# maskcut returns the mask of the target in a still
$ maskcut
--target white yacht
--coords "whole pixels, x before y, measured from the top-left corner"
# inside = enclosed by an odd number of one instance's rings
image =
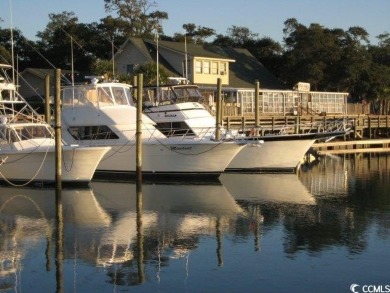
[[[15,85],[8,74],[8,70],[12,70],[12,66],[5,64],[0,64],[0,181],[13,185],[42,184],[50,184],[54,183],[56,179],[55,152],[55,139],[52,129],[25,101],[18,93]],[[89,148],[76,145],[62,145],[62,171],[61,178],[63,183],[82,184],[87,184],[91,181],[98,163],[103,156],[109,149],[109,147],[95,147]]]
[[[115,178],[127,178],[136,172],[136,135],[137,111],[131,96],[131,86],[127,84],[114,82],[98,82],[98,78],[91,78],[91,83],[78,85],[64,86],[62,90],[62,113],[63,137],[68,143],[92,146],[110,146],[111,150],[107,153],[97,167],[96,176],[101,177],[115,176]],[[218,177],[225,169],[237,153],[244,147],[245,141],[227,140],[216,141],[213,137],[206,135],[194,137],[188,137],[184,135],[167,137],[155,127],[155,123],[145,115],[142,115],[142,172],[144,176],[169,176],[179,177],[202,176],[207,178]]]
[[[181,135],[184,133],[189,136],[214,135],[216,127],[216,120],[209,109],[204,105],[203,98],[196,85],[179,84],[181,85],[173,85],[145,88],[144,93],[145,108],[144,113],[156,123],[159,130],[167,135]],[[283,172],[288,172],[295,171],[304,157],[306,153],[316,140],[323,138],[328,138],[345,134],[345,130],[337,131],[317,131],[309,133],[292,134],[287,132],[287,128],[283,128],[280,132],[258,136],[243,133],[242,135],[248,143],[242,151],[230,162],[225,171],[244,171],[255,172],[260,171]],[[221,129],[222,133],[231,137],[239,137],[238,132],[234,133]]]

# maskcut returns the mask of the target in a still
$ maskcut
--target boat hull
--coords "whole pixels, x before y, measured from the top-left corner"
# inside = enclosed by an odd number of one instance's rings
[[[175,142],[170,139],[165,139],[155,143],[145,141],[142,145],[142,174],[146,177],[170,177],[174,178],[183,177],[192,177],[197,178],[202,177],[211,179],[216,178],[223,172],[235,155],[237,155],[244,146],[235,142],[197,141],[192,139],[187,141]],[[126,178],[131,177],[136,174],[136,148],[133,143],[132,145],[111,146],[111,150],[104,157],[99,164],[96,171],[96,177],[99,178],[115,176],[116,179]]]
[[[0,157],[2,161],[0,165],[0,180],[3,182],[11,183],[53,184],[56,180],[56,168],[55,163],[56,157],[53,147],[46,147],[39,150],[31,151],[27,149],[15,151],[11,150],[0,152]],[[107,147],[70,147],[64,146],[62,150],[62,158],[61,181],[64,183],[81,184],[80,185],[88,184],[91,180],[98,164],[101,159],[107,152],[111,148]]]
[[[263,144],[256,144],[248,143],[233,159],[226,169],[227,172],[250,172],[263,171],[272,172],[270,171],[279,172],[294,172],[299,165],[306,153],[315,141],[315,138],[311,139],[281,140],[268,141],[266,139]]]

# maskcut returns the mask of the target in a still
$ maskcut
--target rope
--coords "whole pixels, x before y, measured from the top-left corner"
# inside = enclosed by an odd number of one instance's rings
[[[31,150],[31,151],[27,153],[23,156],[19,158],[9,162],[9,163],[13,163],[21,160],[25,158],[33,153],[40,147],[41,147],[46,140],[46,138],[41,144],[37,145],[37,147]],[[49,146],[50,148],[50,145]]]
[[[71,163],[69,168],[67,168],[65,161],[65,156],[63,152],[62,153],[62,158],[65,171],[69,172],[71,171],[73,167],[75,154],[75,149],[77,148],[73,148],[72,151],[72,156]]]
[[[112,153],[110,156],[105,157],[105,158],[101,160],[104,161],[119,153],[124,153],[129,151],[134,148],[135,144],[132,144],[129,148],[124,151],[122,151],[123,148],[127,146],[131,143],[133,143],[135,135],[131,138],[132,139],[126,140],[128,141],[117,150],[111,149]]]
[[[42,161],[42,162],[34,176],[33,175],[32,179],[24,183],[19,185],[14,183],[9,180],[0,172],[0,176],[2,177],[4,181],[11,185],[15,187],[22,187],[27,185],[34,181],[38,174],[41,170],[46,159],[50,146],[49,144],[48,147],[46,150],[44,158]],[[16,159],[15,161],[17,161]],[[13,160],[12,162],[14,162]]]

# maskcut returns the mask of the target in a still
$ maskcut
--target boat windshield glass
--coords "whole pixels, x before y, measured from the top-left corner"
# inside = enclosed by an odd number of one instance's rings
[[[197,88],[193,87],[177,87],[179,88],[174,88],[174,92],[176,97],[177,97],[176,103],[181,102],[197,102],[201,103],[203,99],[202,95],[200,93]]]
[[[133,103],[132,99],[131,98],[131,93],[129,88],[121,86],[113,86],[112,88],[114,99],[116,104],[121,105],[132,105]]]
[[[126,87],[122,86],[114,86],[108,85],[106,86],[85,86],[65,88],[63,91],[63,106],[81,106],[91,104],[95,107],[102,107],[118,105],[127,105],[132,104],[131,95],[130,89]]]
[[[161,105],[173,104],[177,103],[190,102],[195,102],[202,103],[203,97],[199,91],[197,87],[192,86],[166,87],[162,86],[158,88],[155,87],[147,89],[149,88],[144,89],[144,101],[156,102]]]

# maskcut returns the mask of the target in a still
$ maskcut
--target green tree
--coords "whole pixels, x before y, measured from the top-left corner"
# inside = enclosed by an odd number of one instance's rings
[[[33,42],[26,40],[19,29],[12,29],[12,38],[10,29],[0,29],[0,62],[5,63],[12,64],[12,48],[14,55],[14,61],[20,71],[21,71],[31,64],[34,64],[33,60],[31,56],[33,56]]]
[[[134,75],[140,74],[142,73],[143,74],[144,82],[145,85],[156,85],[157,83],[157,68],[156,63],[152,62],[148,62],[150,63],[143,64],[136,67],[134,71]],[[167,83],[169,74],[168,74],[166,70],[160,66],[159,69],[159,84],[162,84]]]
[[[161,11],[152,11],[150,10],[156,6],[155,2],[151,2],[147,0],[104,0],[106,12],[111,12],[115,11],[118,15],[118,18],[126,23],[126,35],[129,36],[136,37],[153,38],[154,33],[156,29],[160,35],[164,33],[160,24],[163,19],[168,19],[168,13]]]
[[[337,62],[339,62],[341,57],[341,49],[338,44],[337,40],[332,30],[327,29],[318,24],[312,24],[308,27],[298,23],[296,19],[288,19],[285,23],[285,27],[283,31],[285,35],[284,40],[285,45],[284,64],[281,73],[283,80],[291,87],[301,81],[309,82],[313,90],[332,90],[329,86],[329,82],[327,73],[332,70],[332,66],[336,66]]]
[[[49,14],[49,22],[44,31],[38,32],[37,36],[41,39],[36,43],[42,56],[56,67],[64,69],[71,69],[72,65],[79,71],[94,71],[97,60],[104,60],[111,59],[118,49],[125,41],[124,28],[124,22],[109,16],[100,20],[100,22],[95,22],[88,24],[78,23],[78,19],[73,12],[63,12],[59,14]]]
[[[78,23],[78,19],[73,12],[64,11],[64,12],[57,14],[49,13],[49,22],[44,30],[37,33],[38,40],[37,44],[39,51],[51,64],[46,64],[45,67],[54,66],[58,68],[71,70],[70,69],[74,66],[78,68],[87,68],[92,61],[93,57],[92,54],[88,54],[84,47],[85,43],[88,41],[78,36],[86,33],[84,31],[88,29],[87,25],[81,24]]]
[[[281,74],[281,66],[283,63],[283,49],[280,43],[277,42],[268,37],[263,37],[265,38],[257,39],[252,41],[248,41],[248,42],[245,46],[254,57],[258,60],[269,70],[278,78]]]
[[[237,26],[233,25],[227,29],[228,36],[232,39],[234,43],[236,48],[241,48],[245,47],[248,43],[253,41],[253,40],[257,39],[258,35],[257,33],[254,33],[250,31],[247,27]]]
[[[184,34],[180,33],[175,33],[173,37],[173,40],[179,42],[184,42],[184,37],[188,43],[200,44],[205,43],[206,39],[214,35],[215,35],[215,30],[211,28],[199,26],[197,26],[193,23],[187,23],[189,24],[184,24],[182,27],[184,28],[186,32]]]
[[[376,109],[378,114],[390,114],[390,33],[384,33],[377,37],[379,41],[377,46],[370,46],[369,51],[371,55],[372,61],[371,66],[369,71],[368,69],[366,75],[367,77],[367,94],[368,98],[374,101],[377,107],[379,103],[379,107]]]

